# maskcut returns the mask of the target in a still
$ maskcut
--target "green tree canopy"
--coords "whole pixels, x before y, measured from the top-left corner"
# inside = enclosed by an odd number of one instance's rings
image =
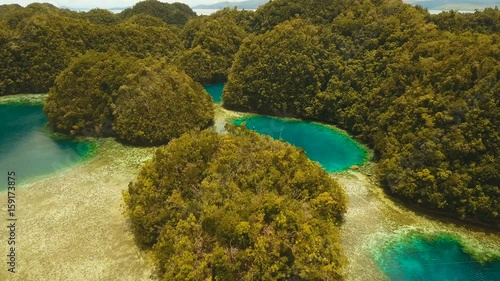
[[[372,1],[358,0],[349,1],[329,0],[318,1],[314,0],[273,0],[259,7],[256,11],[252,21],[252,28],[255,33],[263,33],[271,30],[276,26],[283,22],[297,18],[308,20],[314,24],[330,24],[336,16],[345,11],[352,11],[360,9],[363,9],[363,7],[372,5]]]
[[[114,136],[111,126],[113,121],[113,106],[116,101],[118,88],[124,83],[126,74],[131,70],[136,60],[128,57],[123,57],[115,53],[99,53],[92,51],[77,58],[57,77],[54,87],[49,91],[49,95],[44,105],[44,110],[51,128],[57,132],[74,135],[95,136]]]
[[[498,58],[500,59],[499,36],[468,33],[458,35],[436,31],[434,39],[411,46],[402,57],[407,60],[398,67],[407,69],[409,82],[404,94],[395,100],[391,106],[380,117],[376,126],[388,133],[386,138],[378,138],[375,143],[375,147],[381,154],[382,159],[379,170],[384,183],[392,193],[409,198],[423,206],[450,211],[463,218],[472,218],[489,222],[498,222],[500,218],[500,174],[492,171],[500,171],[500,132],[499,92],[500,88]],[[404,65],[412,63],[414,68],[408,68]]]
[[[97,8],[98,9],[91,9],[90,11],[78,14],[83,18],[89,20],[91,23],[105,25],[112,25],[118,23],[119,19],[119,17],[114,13],[110,11],[105,9],[101,9]]]
[[[102,52],[110,50],[115,50],[123,54],[134,56],[138,58],[145,58],[149,56],[162,57],[166,57],[172,61],[184,48],[182,42],[178,37],[176,29],[171,27],[155,18],[147,15],[139,15],[130,17],[126,20],[115,25],[98,28],[96,33],[93,37],[93,42],[91,49]]]
[[[192,11],[190,7],[185,4],[181,3],[172,3],[174,4],[165,3],[155,0],[144,0],[146,1],[141,1],[135,4],[132,8],[128,8],[122,11],[119,15],[123,18],[128,18],[135,15],[144,14],[158,18],[169,24],[181,26],[187,23],[190,18],[196,17],[196,13]]]
[[[482,11],[477,11],[473,13],[461,13],[452,10],[448,11],[444,11],[435,15],[430,15],[430,20],[436,24],[439,29],[459,33],[467,31],[475,31],[483,33],[493,33],[500,34],[500,11],[498,7],[494,8],[487,8]]]
[[[52,86],[56,76],[68,65],[71,59],[85,52],[90,38],[90,30],[85,21],[55,14],[38,13],[17,23],[15,29],[9,31],[8,35],[9,41],[4,46],[3,54],[0,58],[1,63],[0,78],[4,81],[12,81],[9,86],[4,89],[2,94],[23,93],[39,93],[46,92]]]
[[[330,54],[321,40],[321,31],[319,27],[312,25],[301,19],[296,19],[281,24],[271,31],[261,35],[249,37],[243,44],[237,54],[229,76],[229,81],[224,89],[223,98],[224,106],[231,109],[259,112],[265,114],[309,117],[312,112],[312,108],[315,96],[326,87],[329,76],[328,62]]]
[[[203,129],[213,124],[214,112],[212,98],[199,83],[195,82],[184,72],[175,67],[162,62],[156,62],[149,59],[135,63],[134,72],[128,74],[125,81],[118,91],[118,96],[114,112],[115,120],[113,127],[119,138],[127,142],[139,145],[153,145],[164,144],[186,132],[195,129]]]
[[[55,85],[50,91],[44,109],[50,125],[55,131],[73,135],[96,136],[116,136],[126,142],[141,145],[152,145],[163,144],[189,130],[207,128],[213,121],[213,106],[211,98],[201,85],[195,82],[182,71],[165,63],[151,58],[140,60],[130,57],[123,57],[114,52],[102,53],[92,51],[74,60],[58,77]]]
[[[259,135],[244,128],[229,126],[227,135],[222,135],[209,131],[185,134],[157,151],[154,159],[144,165],[136,181],[130,184],[128,192],[124,196],[137,238],[141,244],[152,248],[165,280],[250,280],[254,278],[261,280],[338,280],[342,278],[343,270],[346,261],[340,246],[337,226],[346,207],[346,197],[342,189],[324,170],[307,158],[304,152],[288,144]]]
[[[182,31],[181,35],[188,50],[179,57],[179,65],[183,69],[195,80],[201,83],[207,84],[226,82],[229,70],[234,60],[234,56],[238,50],[243,40],[247,35],[243,28],[239,26],[234,15],[229,13],[212,16],[193,19],[187,23]]]

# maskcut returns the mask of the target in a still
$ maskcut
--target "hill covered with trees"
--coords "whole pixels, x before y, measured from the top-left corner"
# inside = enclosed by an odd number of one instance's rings
[[[305,152],[286,143],[249,131],[245,127],[227,126],[228,132],[224,136],[208,130],[183,135],[157,151],[153,160],[144,165],[136,181],[130,184],[125,199],[138,242],[146,247],[151,247],[163,276],[163,280],[341,280],[346,261],[339,243],[338,226],[346,209],[346,196],[342,188],[324,170],[307,158]]]
[[[181,32],[181,39],[183,40],[186,51],[177,59],[177,63],[194,79],[199,82],[205,84],[211,84],[225,82],[234,59],[234,56],[238,50],[244,38],[248,37],[248,29],[245,22],[251,14],[250,12],[240,12],[235,10],[225,9],[209,17],[199,17],[188,22]]]
[[[157,145],[164,144],[190,130],[207,128],[213,123],[214,113],[212,99],[199,83],[195,82],[183,71],[165,62],[151,58],[139,60],[132,57],[122,57],[115,52],[101,53],[92,51],[75,59],[57,78],[54,86],[50,89],[48,97],[44,105],[44,110],[50,125],[54,131],[75,136],[85,136],[104,137],[115,136],[122,141],[137,145]]]
[[[155,145],[164,144],[186,132],[196,129],[204,129],[212,125],[214,116],[213,101],[211,97],[200,84],[194,81],[186,74],[175,66],[162,62],[157,62],[149,60],[144,60],[136,63],[138,70],[128,74],[124,83],[118,90],[113,114],[115,118],[113,128],[119,138],[133,144],[144,145]]]

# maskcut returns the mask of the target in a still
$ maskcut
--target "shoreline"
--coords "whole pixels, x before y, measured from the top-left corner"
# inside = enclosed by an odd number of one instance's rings
[[[468,218],[462,219],[456,217],[453,213],[449,212],[441,211],[434,209],[426,208],[410,202],[406,202],[402,199],[392,195],[385,189],[381,185],[380,187],[385,194],[387,198],[409,210],[414,211],[422,216],[424,216],[447,223],[451,223],[483,232],[500,235],[500,224],[489,224],[477,219]]]
[[[0,96],[0,105],[5,104],[43,104],[43,103],[48,96],[48,94],[46,93],[40,93],[38,94],[20,94],[12,95]]]
[[[103,141],[102,148],[89,160],[75,165],[65,170],[25,184],[15,192],[18,203],[17,219],[20,229],[16,243],[16,250],[19,254],[15,276],[3,269],[0,273],[0,280],[132,280],[153,280],[154,268],[150,257],[136,245],[127,217],[123,213],[122,193],[127,187],[129,182],[134,180],[141,164],[153,156],[153,149],[135,148],[126,147],[110,139]],[[1,193],[0,197],[2,202],[6,202],[6,193]],[[7,211],[6,206],[2,206],[1,210],[4,215]],[[7,237],[4,229],[3,237]],[[0,248],[6,253],[4,247]]]
[[[237,113],[239,116],[229,120],[233,121],[240,118],[250,118],[254,116],[263,116],[277,119],[281,119],[293,122],[306,122],[325,127],[338,133],[343,136],[348,138],[354,142],[358,148],[359,148],[365,153],[365,157],[362,162],[356,166],[362,167],[369,163],[371,159],[373,159],[374,154],[373,150],[359,140],[350,135],[347,131],[336,126],[332,124],[321,122],[314,120],[302,119],[288,116],[282,117],[271,115],[264,115],[254,112],[249,112],[237,111],[223,108],[222,102],[215,104],[223,110],[228,112]],[[342,171],[337,172],[343,172],[349,169]]]
[[[60,171],[29,179],[16,189],[16,225],[19,229],[16,238],[16,273],[7,272],[7,263],[0,272],[0,280],[36,281],[41,280],[124,280],[129,281],[156,280],[154,264],[148,252],[142,251],[135,243],[129,220],[123,213],[122,192],[128,188],[128,183],[134,180],[143,162],[151,158],[155,148],[136,148],[123,145],[110,138],[96,140],[98,148],[88,157]],[[13,103],[41,103],[46,95],[18,95],[0,98],[0,104]],[[0,254],[8,254],[7,243],[2,243]],[[3,227],[0,233],[3,237],[9,237],[8,228]],[[0,202],[7,202],[7,192],[1,192]],[[3,203],[0,210],[4,218],[7,213],[7,206]]]
[[[93,156],[62,171],[34,179],[15,192],[19,201],[18,220],[23,229],[18,238],[19,268],[13,280],[144,280],[157,280],[153,261],[149,253],[142,250],[136,245],[129,220],[123,213],[122,193],[136,177],[142,164],[153,156],[156,148],[131,147],[119,143],[111,138],[98,140],[99,148]],[[445,222],[410,209],[390,198],[378,184],[373,175],[374,162],[367,161],[357,169],[330,173],[345,189],[349,199],[345,222],[340,226],[341,243],[349,263],[345,270],[347,280],[383,280],[387,279],[377,264],[376,257],[385,246],[412,233],[420,233],[424,235],[450,235],[458,239],[464,250],[476,257],[487,256],[493,258],[500,252],[500,236],[450,222]],[[227,110],[216,104],[213,130],[223,133],[225,123],[233,119],[254,115]],[[0,281],[11,277],[4,269],[0,274]],[[5,202],[6,194],[0,192],[0,201]],[[0,210],[4,215],[7,211],[5,204]],[[0,249],[6,253],[5,244]],[[7,236],[6,229],[1,235]]]
[[[352,170],[341,173],[331,173],[332,177],[336,179],[345,189],[349,199],[348,208],[345,218],[345,222],[341,226],[341,243],[349,262],[346,268],[346,280],[383,280],[387,279],[378,266],[376,259],[390,245],[415,233],[424,237],[447,236],[454,238],[465,252],[478,261],[483,262],[498,260],[500,256],[500,236],[495,234],[486,232],[450,222],[444,222],[406,208],[405,206],[391,200],[377,184],[375,180],[366,175],[366,171],[361,172]]]
[[[48,124],[42,125],[42,127],[53,140],[68,140],[78,142],[87,142],[90,147],[89,152],[78,161],[71,165],[67,165],[63,168],[55,172],[33,176],[22,180],[24,181],[17,186],[22,189],[25,186],[33,184],[39,181],[46,180],[63,173],[74,166],[80,165],[92,159],[97,153],[101,144],[103,139],[87,137],[71,137],[53,132],[48,128]],[[48,94],[23,94],[0,96],[0,105],[11,105],[15,104],[32,105],[43,105],[43,103],[48,96]],[[1,195],[8,190],[0,190],[0,195]]]

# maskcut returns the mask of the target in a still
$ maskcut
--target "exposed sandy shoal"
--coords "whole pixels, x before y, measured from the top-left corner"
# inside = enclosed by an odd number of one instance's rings
[[[152,149],[126,147],[110,140],[103,140],[96,155],[90,159],[60,173],[18,188],[16,193],[17,201],[17,225],[16,234],[17,274],[8,273],[4,261],[0,273],[0,280],[124,280],[151,280],[152,267],[145,255],[136,246],[126,218],[122,213],[121,202],[121,193],[135,177],[140,164],[152,155]],[[2,257],[7,251],[7,243],[2,243]],[[6,217],[6,206],[2,203],[2,217]],[[1,193],[0,202],[6,202],[6,193]],[[7,237],[6,228],[2,227],[1,237]]]
[[[369,176],[372,163],[368,163],[363,169],[365,171],[349,171],[341,173],[332,174],[346,190],[349,198],[349,204],[344,224],[341,229],[342,244],[349,263],[346,269],[347,280],[386,280],[385,276],[381,273],[375,261],[375,256],[380,253],[386,245],[408,234],[417,232],[430,235],[441,234],[448,234],[459,239],[466,251],[479,256],[496,256],[500,254],[500,235],[493,233],[487,233],[477,229],[449,222],[444,222],[409,210],[389,199],[377,185],[375,179]]]
[[[37,104],[41,104],[46,99],[48,95],[46,94],[20,94],[18,95],[17,95],[0,96],[0,104],[19,103]]]
[[[224,128],[225,124],[229,123],[234,119],[240,118],[241,117],[248,116],[248,114],[244,113],[231,111],[223,108],[220,104],[215,104],[215,113],[214,128],[218,133],[224,132]]]

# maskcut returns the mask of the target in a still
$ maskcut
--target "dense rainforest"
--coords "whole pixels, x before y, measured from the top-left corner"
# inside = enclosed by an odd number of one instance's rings
[[[138,144],[154,144],[163,143],[191,129],[207,127],[212,108],[190,116],[194,121],[185,130],[158,135],[174,124],[161,124],[155,132],[137,130],[144,124],[157,124],[154,114],[142,115],[143,109],[164,110],[161,104],[180,99],[205,96],[199,84],[226,82],[222,105],[229,109],[320,121],[337,125],[374,149],[377,175],[384,190],[408,203],[463,219],[500,226],[500,12],[497,7],[464,15],[453,11],[431,16],[423,7],[407,5],[397,0],[350,0],[346,1],[274,0],[262,6],[254,12],[225,9],[208,16],[197,16],[183,4],[169,4],[148,0],[118,14],[98,9],[86,13],[59,9],[48,4],[31,4],[24,8],[17,5],[0,5],[0,95],[23,93],[50,93],[46,109],[53,128],[66,134],[103,136],[114,135]],[[166,98],[156,91],[145,93],[140,85],[155,80],[154,88],[165,90]],[[183,91],[189,91],[192,95],[171,96],[177,91],[177,83],[181,83]],[[200,108],[208,102],[202,99],[194,108]],[[172,117],[181,111],[171,111],[166,115]],[[161,77],[176,77],[162,82]],[[140,113],[139,122],[131,121]]]
[[[115,52],[98,53],[94,51],[90,51],[73,60],[68,67],[59,74],[44,105],[45,114],[54,131],[79,136],[107,137],[114,136],[125,142],[137,145],[157,145],[164,144],[190,130],[206,128],[213,124],[214,112],[212,99],[202,86],[177,67],[164,61],[149,57],[145,59],[121,56]]]
[[[289,144],[260,135],[243,127],[227,125],[227,134],[222,135],[210,130],[185,134],[157,151],[153,159],[144,165],[136,181],[129,185],[129,190],[124,195],[138,242],[152,249],[164,280],[341,280],[346,259],[343,254],[338,233],[338,226],[346,209],[346,196],[341,186],[320,167],[308,159],[304,151]]]
[[[500,219],[500,63],[500,38],[498,28],[500,13],[497,9],[488,9],[484,12],[466,15],[451,13],[432,16],[421,8],[402,4],[396,1],[357,1],[330,20],[331,13],[318,13],[313,5],[306,5],[301,9],[296,7],[298,1],[274,1],[270,7],[283,5],[289,8],[260,9],[255,13],[270,13],[273,28],[268,31],[259,27],[254,34],[246,38],[235,57],[223,95],[224,106],[230,109],[274,115],[296,117],[332,123],[346,130],[374,148],[379,179],[388,192],[416,205],[439,212],[454,214],[458,217],[499,225]],[[294,10],[294,15],[286,14],[287,9]]]

